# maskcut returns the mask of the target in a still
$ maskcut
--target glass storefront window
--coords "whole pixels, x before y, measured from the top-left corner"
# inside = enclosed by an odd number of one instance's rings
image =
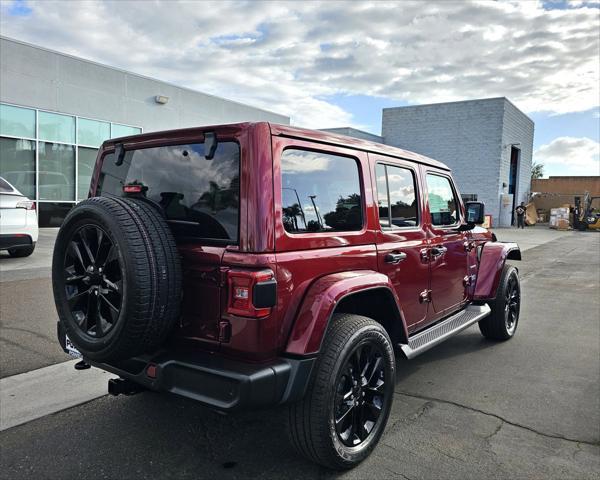
[[[89,190],[91,178],[97,155],[98,149],[79,147],[78,150],[78,201],[87,198]]]
[[[38,129],[39,139],[52,142],[75,143],[75,117],[71,116],[47,112],[39,111],[38,116]]]
[[[35,110],[2,104],[0,104],[0,135],[5,135],[19,137],[35,138]]]
[[[116,138],[125,136],[134,135],[141,133],[141,128],[133,127],[125,125],[117,124],[113,123],[111,129],[111,138]]]
[[[0,138],[0,176],[4,178],[16,188],[24,195],[31,199],[35,199],[35,142],[30,140],[6,138]]]
[[[111,122],[78,117],[73,115],[43,111],[34,108],[11,105],[0,103],[0,175],[30,199],[38,201],[39,225],[43,227],[54,225],[59,226],[68,211],[76,202],[87,198],[92,174],[99,146],[107,139],[138,134],[142,132],[141,128]]]
[[[75,147],[69,145],[41,142],[39,142],[39,200],[46,200],[71,201],[75,200]]]
[[[77,136],[77,144],[98,147],[106,140],[110,138],[110,123],[80,118],[78,119]]]

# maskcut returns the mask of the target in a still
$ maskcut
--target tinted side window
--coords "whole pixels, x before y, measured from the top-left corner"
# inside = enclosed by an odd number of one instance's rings
[[[458,215],[458,203],[454,195],[450,181],[447,177],[437,176],[439,175],[427,174],[427,180],[428,194],[432,225],[441,226],[453,225],[457,223]]]
[[[376,169],[380,224],[383,227],[413,227],[418,225],[418,207],[416,193],[416,184],[414,174],[410,169],[395,166],[378,164]]]
[[[163,209],[176,238],[187,238],[217,240],[233,243],[238,241],[239,207],[239,191],[240,151],[238,144],[234,142],[220,142],[212,160],[205,159],[204,144],[193,144],[166,146],[126,151],[122,165],[116,165],[114,154],[107,155],[104,159],[99,181],[97,194],[123,196],[123,186],[129,184],[140,184],[147,188],[144,194],[147,198],[159,204]]]
[[[357,161],[351,158],[335,155],[296,149],[287,149],[282,153],[281,160],[282,184],[282,211],[284,228],[291,233],[334,231],[356,231],[362,228],[363,220],[360,181]]]

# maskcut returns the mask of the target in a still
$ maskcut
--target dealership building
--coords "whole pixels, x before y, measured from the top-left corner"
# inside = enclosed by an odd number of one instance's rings
[[[0,36],[0,174],[27,196],[37,201],[40,226],[58,226],[70,208],[86,196],[98,148],[105,139],[151,131],[246,121],[266,121],[289,124],[289,117],[128,72]],[[515,205],[528,199],[530,187],[534,123],[505,97],[478,100],[389,108],[383,109],[381,136],[348,127],[326,129],[332,132],[400,147],[440,160],[451,167],[464,200],[483,200],[495,226],[510,226]]]
[[[24,194],[37,201],[40,226],[58,226],[70,208],[78,201],[87,196],[92,169],[99,146],[105,139],[145,132],[205,125],[246,121],[267,121],[289,124],[289,117],[110,67],[3,37],[0,37],[0,174]]]

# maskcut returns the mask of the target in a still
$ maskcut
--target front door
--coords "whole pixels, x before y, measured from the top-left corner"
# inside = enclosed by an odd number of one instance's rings
[[[409,333],[419,329],[427,318],[428,305],[424,300],[429,288],[429,269],[427,232],[423,229],[422,208],[422,196],[416,186],[417,173],[412,166],[395,160],[389,161],[383,157],[374,156],[375,160],[374,171],[376,183],[380,229],[378,233],[377,250],[379,271],[387,275],[390,279],[398,297]]]
[[[461,204],[456,190],[450,177],[444,174],[430,171],[425,174],[428,193],[428,203],[429,255],[431,270],[431,294],[430,298],[433,308],[429,313],[428,323],[439,319],[462,307],[467,300],[468,250],[465,243],[468,239],[467,233],[457,231],[462,222]]]

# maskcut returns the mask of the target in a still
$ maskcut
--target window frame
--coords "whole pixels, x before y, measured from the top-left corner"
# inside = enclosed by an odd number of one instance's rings
[[[279,181],[280,185],[279,192],[281,204],[278,214],[278,218],[280,218],[285,235],[292,238],[301,238],[305,236],[315,237],[321,235],[340,235],[357,234],[365,231],[367,226],[366,209],[366,204],[364,195],[364,182],[362,172],[362,165],[360,159],[355,156],[311,147],[307,147],[294,144],[290,144],[283,147],[279,155],[280,170]],[[287,150],[294,150],[318,153],[326,155],[351,159],[355,164],[359,183],[361,215],[361,228],[353,230],[325,230],[313,232],[308,231],[300,232],[288,232],[283,225],[283,172],[282,170],[283,156]]]
[[[429,223],[433,229],[442,230],[454,230],[463,223],[463,217],[462,213],[463,207],[462,201],[452,177],[449,175],[433,170],[427,169],[424,173],[424,180],[427,191],[427,195],[426,199],[427,205],[427,209],[429,213]],[[457,220],[455,223],[448,225],[438,225],[434,224],[431,210],[429,197],[430,193],[427,178],[429,175],[436,176],[446,179],[449,183],[455,201],[457,214]]]
[[[378,224],[381,231],[390,232],[401,230],[408,230],[421,228],[423,219],[420,197],[418,175],[416,169],[409,165],[399,164],[377,160],[374,167],[375,179],[374,185],[375,189],[375,193],[374,197],[376,201],[376,207]],[[412,175],[414,188],[415,188],[415,200],[417,208],[417,221],[415,226],[406,226],[402,227],[394,225],[391,220],[391,203],[389,191],[389,182],[387,170],[387,166],[404,169],[410,171]],[[381,218],[379,214],[379,203],[377,175],[377,165],[381,165],[385,167],[386,187],[386,191],[388,206],[389,220],[390,226],[385,227],[381,225]]]

